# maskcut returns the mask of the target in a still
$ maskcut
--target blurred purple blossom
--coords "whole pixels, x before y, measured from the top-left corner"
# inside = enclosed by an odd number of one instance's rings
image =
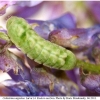
[[[12,16],[16,16],[20,17],[27,18],[31,16],[36,14],[40,9],[42,5],[41,3],[39,4],[38,5],[29,7],[30,6],[24,6],[24,7],[19,5],[16,10],[14,14],[10,15]],[[25,1],[24,0],[24,2],[25,2]],[[27,1],[26,0],[26,2],[27,2]]]
[[[91,13],[93,20],[97,21],[96,22],[96,23],[100,23],[100,9],[99,11],[100,7],[100,1],[87,1],[89,2],[86,1],[85,3],[87,8],[90,12],[88,13]]]
[[[55,89],[54,89],[57,93],[60,93],[61,95],[63,95],[63,96],[78,96],[80,91],[79,91],[79,87],[77,86],[77,84],[75,84],[75,82],[72,81],[72,79],[69,76],[67,71],[62,71],[62,70],[54,70],[54,69],[52,70],[52,74],[54,74],[56,76],[56,82],[55,82],[54,87]],[[71,71],[69,72],[71,74],[73,73]],[[67,75],[66,72],[67,72]],[[75,77],[73,76],[75,78]],[[59,88],[57,89],[57,88]],[[74,71],[73,72],[74,72]],[[77,81],[77,80],[76,81]],[[57,91],[56,90],[57,90]]]
[[[48,39],[48,36],[50,32],[54,30],[59,29],[65,28],[72,29],[76,27],[76,22],[73,15],[70,13],[66,13],[60,17],[53,20],[42,21],[40,20],[33,20],[27,19],[27,20],[30,24],[35,23],[39,24],[39,26],[36,26],[34,29],[40,36],[46,39]]]
[[[66,83],[65,81],[65,84],[62,80],[63,83],[62,84],[58,82],[60,82],[59,80],[55,85],[54,89],[51,93],[47,87],[42,87],[44,86],[39,87],[39,86],[29,81],[21,81],[17,82],[12,80],[6,80],[1,82],[5,87],[6,87],[11,90],[16,94],[20,96],[44,96],[42,95],[47,96],[61,96],[59,95],[68,96],[66,95],[71,96],[78,96],[79,94],[78,95],[78,90],[74,83],[70,82],[72,81]],[[67,88],[66,86],[67,84]]]
[[[2,82],[0,82],[11,90],[16,93],[20,96],[39,96],[39,92],[40,94],[41,92],[37,86],[33,84],[29,81],[24,81],[16,82],[12,80],[6,80]]]
[[[34,84],[35,83],[40,86],[48,86],[48,88],[50,84],[54,83],[56,78],[51,74],[50,73],[49,71],[45,69],[42,65],[38,65],[37,67],[33,67],[31,73]],[[40,67],[39,68],[39,66],[40,66]]]
[[[30,69],[26,66],[25,65],[23,61],[18,57],[14,55],[16,57],[16,61],[22,68],[21,70],[19,67],[18,72],[18,74],[16,76],[13,70],[10,70],[8,73],[11,77],[13,80],[18,81],[22,81],[26,80],[31,81],[32,79],[31,78]]]
[[[2,15],[6,13],[6,9],[11,6],[15,4],[18,6],[23,7],[27,7],[25,8],[29,7],[32,7],[37,5],[41,3],[42,1],[43,0],[39,1],[14,1],[10,0],[12,1],[0,1],[0,14]],[[24,10],[25,10],[25,9],[24,8]],[[21,11],[22,11],[22,10],[21,9]],[[34,9],[34,11],[35,11],[35,10]]]
[[[86,50],[85,54],[91,62],[94,62],[96,64],[100,64],[100,36],[99,38],[100,34],[99,33],[97,37],[96,35],[97,39],[96,40],[88,50],[87,48],[87,52]]]
[[[41,3],[43,0],[38,0],[40,1],[21,1],[17,2],[17,4],[23,7],[27,6],[30,7],[35,6]]]
[[[8,7],[16,3],[16,1],[10,1],[6,0],[8,1],[0,1],[0,15],[1,15],[5,14],[7,7]]]
[[[71,81],[67,81],[59,80],[60,81],[56,83],[54,88],[56,88],[54,90],[58,93],[60,93],[60,95],[65,96],[79,96],[79,91],[77,87],[78,86],[74,86],[76,85]],[[61,82],[61,83],[60,84],[60,82]]]
[[[59,96],[61,95],[66,96],[70,95],[71,96],[77,96],[79,95],[79,91],[77,85],[69,79],[68,78],[64,71],[54,70],[56,71],[52,70],[52,71],[48,68],[44,67],[41,65],[38,66],[34,68],[33,67],[31,73],[33,81],[33,82],[39,86],[44,87],[49,90],[50,94],[56,96],[54,95],[59,95]]]
[[[67,29],[67,28],[55,30],[50,33],[49,38],[50,41],[57,44],[67,48],[78,49],[78,50],[81,49],[85,49],[91,47],[93,43],[98,39],[96,38],[99,38],[100,27],[99,25],[95,25],[97,26],[94,26],[90,28],[81,28]]]
[[[81,80],[82,84],[86,89],[90,90],[90,91],[95,93],[95,92],[99,94],[100,96],[100,75],[90,74],[86,74],[86,75],[82,73],[81,74]]]
[[[18,94],[9,89],[4,85],[0,82],[0,96],[18,96]]]
[[[5,72],[7,72],[12,69],[15,70],[16,73],[17,69],[15,69],[19,66],[18,65],[14,59],[10,56],[9,52],[3,52],[5,53],[0,53],[0,69],[1,69]]]

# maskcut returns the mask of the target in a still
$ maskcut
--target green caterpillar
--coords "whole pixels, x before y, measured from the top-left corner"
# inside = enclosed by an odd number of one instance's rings
[[[22,18],[16,17],[12,17],[8,19],[7,24],[8,35],[11,40],[17,47],[21,49],[21,51],[25,53],[30,59],[33,59],[40,64],[42,64],[48,67],[50,67],[63,70],[69,70],[74,68],[76,63],[76,58],[75,56],[71,51],[67,50],[64,48],[48,41],[42,38],[37,34],[36,33],[27,22]]]

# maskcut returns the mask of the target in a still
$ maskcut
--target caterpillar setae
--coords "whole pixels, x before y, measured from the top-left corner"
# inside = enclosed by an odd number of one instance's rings
[[[49,41],[44,39],[37,34],[36,33],[26,21],[25,19],[14,16],[13,16],[9,18],[7,22],[7,26],[6,24],[8,35],[12,42],[23,52],[31,59],[35,59],[33,60],[37,62],[40,64],[42,64],[48,67],[50,67],[63,70],[69,70],[74,68],[76,63],[76,58],[75,56],[71,51],[64,48],[56,44],[52,43]]]

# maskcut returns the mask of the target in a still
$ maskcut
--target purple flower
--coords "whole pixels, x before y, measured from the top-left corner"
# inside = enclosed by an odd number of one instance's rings
[[[88,90],[92,92],[92,93],[96,93],[100,95],[100,75],[92,74],[91,73],[86,71],[82,69],[80,69],[80,77],[82,85]]]
[[[100,7],[100,1],[87,1],[89,2],[85,2],[85,3],[87,7],[90,12],[88,13],[91,13],[93,18],[94,18],[97,23],[99,22],[100,24],[100,16],[99,18],[100,14],[100,9],[99,11]]]
[[[0,1],[0,15],[4,14],[6,11],[7,7],[8,7],[16,3],[16,1]]]
[[[65,28],[52,31],[49,36],[49,39],[50,41],[62,46],[67,48],[78,49],[78,50],[81,49],[86,49],[92,46],[92,45],[97,39],[99,35],[100,30],[100,26],[94,26],[90,28],[79,28],[69,29]]]
[[[42,21],[36,20],[31,20],[27,19],[28,22],[31,23],[37,23],[40,25],[36,27],[33,29],[42,37],[46,39],[48,39],[48,37],[51,31],[52,32],[54,30],[61,29],[65,28],[72,29],[76,27],[76,22],[73,15],[70,13],[66,13],[60,17],[53,20]]]

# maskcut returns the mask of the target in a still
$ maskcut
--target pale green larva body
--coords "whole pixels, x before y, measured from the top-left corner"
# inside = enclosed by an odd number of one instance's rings
[[[70,51],[60,46],[50,42],[44,39],[37,34],[36,33],[30,26],[23,18],[16,17],[12,17],[8,19],[7,24],[8,35],[11,40],[17,47],[21,49],[21,51],[25,53],[30,59],[33,59],[40,64],[42,64],[48,67],[50,67],[63,70],[69,70],[74,68],[75,67],[76,59],[75,55]]]

